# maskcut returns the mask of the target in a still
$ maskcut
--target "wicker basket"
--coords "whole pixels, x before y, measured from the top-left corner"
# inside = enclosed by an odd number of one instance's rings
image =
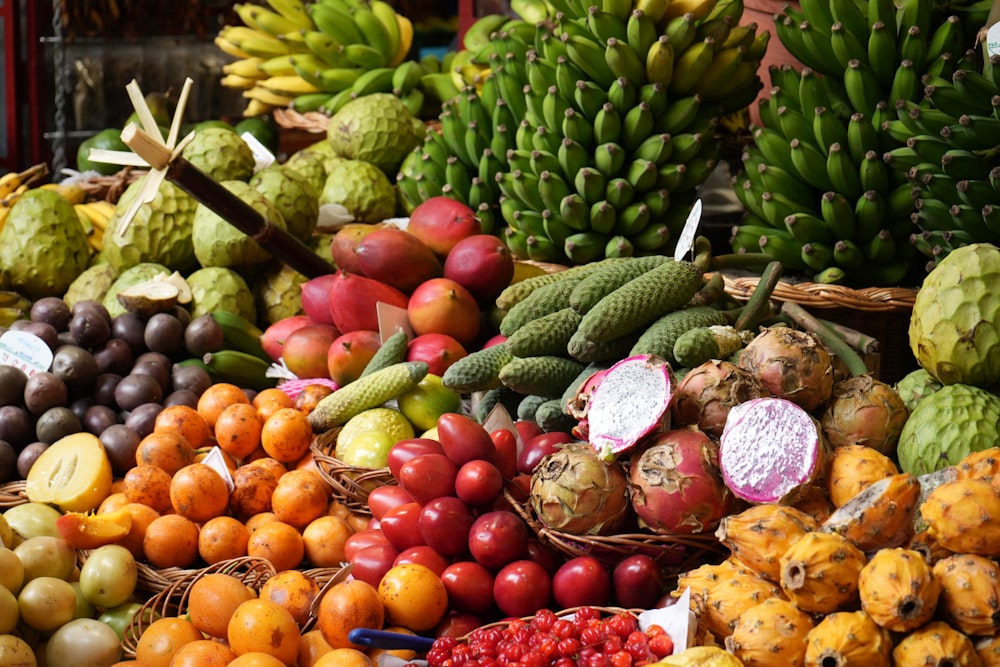
[[[105,176],[95,176],[79,183],[80,187],[84,190],[88,201],[105,200],[116,204],[126,188],[147,174],[147,170],[126,166],[114,174]]]
[[[313,458],[320,476],[332,487],[333,496],[350,510],[361,513],[370,514],[367,502],[368,495],[372,489],[396,482],[388,468],[373,469],[348,465],[334,456],[336,442],[340,429],[334,428],[314,438],[311,448]]]
[[[160,617],[177,616],[186,614],[188,594],[194,582],[211,573],[224,573],[238,578],[258,593],[269,578],[277,574],[271,563],[265,559],[250,557],[242,557],[224,561],[199,569],[187,570],[181,575],[176,576],[170,583],[143,603],[124,633],[122,645],[123,651],[128,658],[134,658],[137,643],[143,632],[153,620]],[[339,579],[342,568],[316,568],[303,570],[304,574],[315,582],[322,590],[332,581]],[[313,623],[315,618],[311,617],[301,629],[304,633]]]
[[[577,535],[549,528],[537,519],[530,507],[514,498],[508,491],[504,495],[510,505],[542,542],[568,557],[591,556],[613,569],[623,558],[637,554],[646,554],[655,559],[668,580],[709,560],[726,556],[726,551],[713,534],[666,535],[643,532],[624,533],[603,536],[595,535]]]
[[[26,493],[26,483],[23,479],[0,485],[0,510],[4,510],[29,502]]]
[[[806,308],[815,316],[864,333],[878,340],[881,346],[874,361],[876,377],[891,384],[918,367],[907,342],[909,322],[917,290],[913,288],[894,287],[853,289],[838,285],[780,280],[773,293],[772,299],[779,302],[790,302]],[[759,282],[759,276],[735,276],[723,274],[726,292],[736,300],[747,301]]]

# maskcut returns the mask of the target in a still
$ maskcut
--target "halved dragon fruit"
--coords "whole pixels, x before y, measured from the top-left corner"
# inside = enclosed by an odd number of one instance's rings
[[[568,414],[579,422],[572,429],[572,435],[586,442],[589,437],[589,421],[587,417],[591,394],[603,379],[609,369],[605,368],[594,372],[582,383],[575,393],[567,402],[565,409]]]
[[[610,367],[591,392],[586,411],[588,442],[603,460],[612,460],[633,448],[639,440],[651,434],[668,430],[671,426],[669,409],[672,393],[671,367],[662,357],[650,354],[640,354],[623,359]]]
[[[797,404],[783,398],[767,397],[751,400],[733,407],[730,411],[720,441],[719,463],[725,483],[736,496],[752,503],[773,503],[794,500],[797,492],[811,483],[823,469],[825,444],[819,422]]]

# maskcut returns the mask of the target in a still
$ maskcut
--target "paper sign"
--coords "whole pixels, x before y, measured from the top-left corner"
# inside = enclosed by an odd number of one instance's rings
[[[984,43],[984,48],[987,50],[985,54],[987,58],[1000,53],[1000,22],[993,25],[988,29]]]
[[[230,493],[234,490],[234,484],[232,478],[223,456],[222,451],[218,446],[214,446],[204,458],[201,462],[216,471],[223,479]]]
[[[259,171],[269,166],[275,162],[276,158],[255,136],[248,132],[244,132],[239,136],[247,143],[251,150],[255,160],[255,165],[254,172]]]
[[[7,331],[0,338],[0,364],[14,366],[21,369],[26,375],[30,376],[41,371],[46,371],[50,368],[53,358],[53,352],[45,342],[37,336],[23,331]]]
[[[399,331],[404,331],[409,339],[414,338],[414,333],[409,323],[407,310],[384,302],[377,302],[376,307],[376,311],[380,337],[380,341],[384,344],[388,338]]]
[[[670,637],[674,645],[674,654],[680,653],[693,645],[697,628],[697,622],[695,614],[690,610],[690,589],[686,588],[676,602],[668,606],[643,612],[638,616],[639,626],[644,631],[651,625],[657,625],[663,628]]]
[[[675,247],[674,260],[681,261],[691,251],[697,230],[700,223],[702,212],[702,204],[699,198],[694,204],[691,211],[688,216]]]

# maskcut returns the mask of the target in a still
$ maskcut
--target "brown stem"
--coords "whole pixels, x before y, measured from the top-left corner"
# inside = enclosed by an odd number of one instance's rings
[[[751,296],[744,307],[743,311],[733,327],[739,330],[753,328],[759,324],[763,319],[771,314],[770,298],[783,273],[783,265],[776,261],[771,261],[766,266]]]
[[[875,338],[856,330],[828,320],[820,319],[821,322],[836,332],[842,338],[856,350],[862,354],[872,354],[878,352],[879,348],[879,341]]]
[[[785,301],[782,305],[782,312],[797,324],[818,336],[831,352],[843,361],[852,375],[856,377],[869,373],[867,366],[854,348],[849,344],[835,331],[809,313],[803,308],[797,304]]]

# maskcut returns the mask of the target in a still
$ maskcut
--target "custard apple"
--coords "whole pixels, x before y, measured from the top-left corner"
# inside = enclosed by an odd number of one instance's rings
[[[922,475],[957,463],[970,453],[996,446],[1000,416],[1000,397],[980,388],[963,384],[950,384],[921,399],[909,416],[901,432],[897,447],[897,454],[901,470],[916,475]]]
[[[908,411],[912,412],[920,400],[940,389],[943,385],[931,376],[926,370],[919,368],[907,374],[896,383],[895,389],[903,401]]]
[[[197,201],[172,183],[165,180],[160,184],[153,200],[140,206],[128,227],[119,233],[118,226],[121,217],[129,208],[141,189],[143,181],[139,180],[130,185],[121,196],[116,206],[115,213],[109,221],[103,238],[102,253],[115,270],[119,272],[141,263],[151,262],[161,264],[173,270],[184,272],[195,267],[196,262],[192,240],[192,227]]]
[[[72,282],[89,266],[91,251],[82,225],[73,205],[59,193],[49,189],[33,188],[24,193],[10,209],[0,235],[0,288],[16,291],[33,300],[51,296],[62,297]]]
[[[288,232],[301,241],[306,241],[311,237],[316,226],[318,217],[318,192],[305,176],[294,170],[278,164],[274,164],[255,173],[248,183],[251,187],[262,194],[277,207],[286,224]]]
[[[70,285],[63,296],[63,300],[72,309],[76,302],[90,300],[101,302],[104,298],[118,274],[109,263],[105,262],[93,263],[93,264],[81,273],[77,277]]]
[[[251,322],[257,322],[256,309],[253,294],[243,277],[231,269],[220,267],[206,267],[195,271],[185,278],[193,294],[190,309],[192,318],[217,311],[226,311],[238,314]]]
[[[318,193],[322,191],[326,178],[326,162],[332,154],[332,148],[328,151],[319,149],[318,146],[329,146],[329,142],[322,141],[314,145],[304,148],[292,154],[284,163],[284,167],[295,171],[306,178]]]
[[[1000,382],[1000,248],[990,244],[980,243],[962,247],[950,253],[926,276],[915,300],[909,326],[909,342],[912,351],[919,365],[944,385],[962,383],[986,388]]]
[[[254,285],[254,292],[258,317],[267,325],[289,317],[303,314],[301,298],[301,286],[307,279],[302,274],[280,261],[268,265],[258,278]]]
[[[193,140],[183,148],[181,155],[193,165],[217,181],[235,180],[246,181],[252,176],[256,163],[253,153],[248,144],[230,128],[208,127],[195,132]]]
[[[417,129],[413,115],[398,97],[390,93],[377,93],[359,97],[346,103],[330,119],[327,135],[335,153],[348,158],[370,162],[387,174],[395,177],[403,158],[421,142],[423,137]]]
[[[368,223],[377,223],[393,216],[396,208],[395,192],[392,184],[384,173],[372,164],[361,160],[345,159],[335,163],[328,172],[325,184],[320,196],[319,205],[340,204],[353,216],[355,222]]]
[[[158,275],[172,273],[165,265],[152,262],[144,262],[128,268],[120,273],[105,293],[103,303],[112,317],[125,313],[127,309],[117,300],[117,294],[127,288],[150,280]]]
[[[263,263],[271,259],[271,255],[253,239],[203,204],[199,204],[195,212],[192,236],[195,256],[202,267],[216,266],[221,267],[245,267]],[[286,224],[279,210],[262,194],[253,189],[249,184],[241,181],[222,181],[221,185],[247,203],[256,211],[267,218],[276,227],[285,230]]]

